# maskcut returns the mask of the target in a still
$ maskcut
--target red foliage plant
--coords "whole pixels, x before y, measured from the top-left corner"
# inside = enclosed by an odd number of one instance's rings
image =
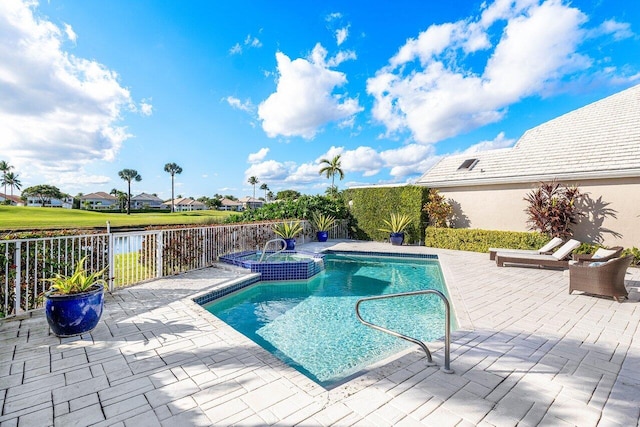
[[[529,229],[546,234],[551,237],[569,238],[573,233],[571,229],[572,225],[577,223],[578,217],[583,215],[577,208],[576,203],[582,196],[577,186],[566,186],[555,181],[548,183],[541,182],[539,186],[527,195],[524,200],[528,202],[528,206],[525,210],[528,216]]]

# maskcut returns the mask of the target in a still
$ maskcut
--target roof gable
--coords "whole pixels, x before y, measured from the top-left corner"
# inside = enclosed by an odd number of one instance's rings
[[[632,176],[640,173],[640,84],[556,118],[526,131],[513,148],[450,156],[443,158],[421,177],[416,183],[431,186],[479,185],[506,182],[532,182],[551,179],[576,179]],[[471,157],[478,160],[473,169],[458,169],[463,162]]]

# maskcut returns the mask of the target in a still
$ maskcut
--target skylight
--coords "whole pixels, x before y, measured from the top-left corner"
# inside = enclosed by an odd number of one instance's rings
[[[472,159],[468,159],[463,162],[458,168],[458,170],[467,170],[469,171],[473,169],[478,162],[480,160],[473,158]]]

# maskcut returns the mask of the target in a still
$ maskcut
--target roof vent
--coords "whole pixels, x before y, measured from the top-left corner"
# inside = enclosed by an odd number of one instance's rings
[[[472,159],[468,159],[463,162],[458,168],[458,170],[465,170],[469,171],[473,169],[478,162],[480,160],[473,158]]]

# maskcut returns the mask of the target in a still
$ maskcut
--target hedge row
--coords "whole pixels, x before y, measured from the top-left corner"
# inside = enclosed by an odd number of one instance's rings
[[[536,249],[542,246],[550,240],[547,236],[539,233],[531,232],[518,232],[474,229],[460,229],[427,227],[425,235],[425,246],[447,249],[481,252],[488,252],[489,248]]]
[[[354,239],[382,241],[389,238],[389,234],[378,230],[384,226],[383,220],[390,219],[391,213],[407,214],[411,219],[411,223],[405,232],[405,243],[416,243],[424,240],[424,230],[427,224],[427,214],[421,211],[428,198],[428,188],[417,186],[403,186],[401,187],[392,187],[349,189],[344,191],[345,199],[352,201],[351,212],[353,218],[352,230]]]

